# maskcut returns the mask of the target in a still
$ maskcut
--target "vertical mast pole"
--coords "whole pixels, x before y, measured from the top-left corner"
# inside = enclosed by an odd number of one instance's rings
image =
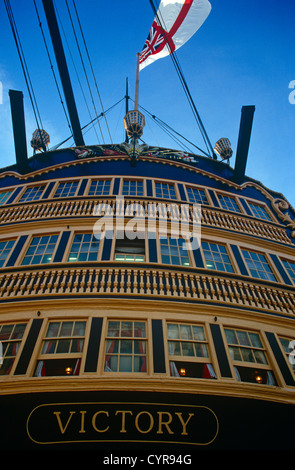
[[[138,110],[138,101],[139,83],[139,65],[140,53],[137,53],[137,58],[136,75],[136,81],[135,98],[135,104],[134,109],[137,110]]]
[[[79,119],[74,96],[70,78],[66,60],[64,51],[54,7],[53,0],[42,0],[49,30],[56,59],[63,88],[69,114],[74,139],[76,146],[83,146],[85,145],[82,133]]]
[[[126,78],[126,85],[125,106],[125,111],[126,116],[129,110],[129,97],[128,82],[128,78]],[[126,129],[125,142],[128,143],[129,141],[128,134]]]

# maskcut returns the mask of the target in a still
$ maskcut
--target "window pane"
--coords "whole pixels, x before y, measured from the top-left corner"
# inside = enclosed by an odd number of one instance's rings
[[[251,345],[249,340],[248,337],[247,333],[242,331],[236,331],[239,342],[239,344],[244,345],[250,346]]]
[[[225,330],[226,337],[228,344],[238,344],[238,343],[235,332],[234,330],[226,329]]]
[[[108,372],[117,372],[118,364],[118,356],[110,356],[106,358],[106,364],[105,371]]]
[[[72,340],[71,351],[69,352],[74,353],[76,353],[84,351],[83,350],[84,340],[82,339],[74,339]]]
[[[242,360],[241,358],[240,349],[238,347],[230,346],[229,349],[230,355],[232,360],[236,360],[240,361]]]
[[[145,372],[147,371],[146,364],[146,357],[144,356],[135,356],[134,359],[134,372]]]
[[[255,358],[257,363],[266,364],[268,364],[265,354],[263,351],[259,351],[255,350],[254,353]]]
[[[84,336],[85,334],[85,330],[86,322],[75,322],[74,330],[73,332],[73,336]]]
[[[134,341],[134,354],[146,354],[146,341]]]
[[[263,347],[258,334],[254,333],[249,333],[249,338],[250,336],[251,342],[253,347],[263,348]]]
[[[169,354],[174,355],[181,355],[180,347],[180,343],[179,342],[169,341],[168,344]]]
[[[120,345],[120,353],[123,354],[132,354],[132,340],[121,340]]]
[[[122,322],[121,329],[121,336],[124,337],[131,337],[132,335],[132,322]]]
[[[59,328],[60,326],[60,322],[54,322],[49,324],[47,332],[46,337],[57,337],[58,335]]]
[[[67,336],[71,336],[72,331],[73,327],[73,322],[63,322],[62,325],[59,335],[60,337]]]
[[[189,325],[180,325],[180,334],[182,339],[192,339],[191,329]]]
[[[120,356],[119,365],[119,372],[132,372],[132,356]]]
[[[3,325],[1,331],[0,335],[0,339],[1,341],[9,339],[13,329],[13,324],[9,325]]]
[[[146,327],[144,322],[134,322],[134,337],[141,337],[145,338],[146,336]]]
[[[175,339],[179,339],[178,326],[177,324],[169,324],[167,325],[168,333],[168,338]]]
[[[107,340],[106,347],[106,352],[110,354],[114,354],[118,353],[119,345],[119,341],[117,340]]]
[[[11,339],[21,339],[23,336],[25,330],[26,324],[18,324],[16,325],[15,326],[12,335],[11,334]]]
[[[193,343],[187,342],[182,342],[182,352],[184,356],[194,356],[194,352]]]
[[[56,352],[59,353],[67,353],[69,352],[70,344],[71,339],[67,339],[63,340],[59,340]]]
[[[108,329],[107,336],[112,337],[117,337],[119,336],[120,326],[120,322],[118,321],[110,321],[108,325]]]
[[[56,342],[55,340],[51,341],[45,341],[43,345],[42,352],[42,354],[53,354],[55,352]]]
[[[243,360],[243,361],[250,362],[255,362],[254,356],[252,350],[247,348],[240,348],[241,352]]]
[[[208,349],[206,344],[199,343],[195,343],[195,345],[196,353],[197,357],[209,357],[209,354]]]
[[[193,339],[201,341],[205,341],[205,336],[203,327],[199,326],[192,326],[193,334]]]

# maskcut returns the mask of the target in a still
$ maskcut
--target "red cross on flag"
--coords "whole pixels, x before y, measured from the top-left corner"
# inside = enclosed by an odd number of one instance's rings
[[[141,70],[148,65],[158,59],[165,57],[179,48],[193,36],[195,32],[199,29],[208,16],[211,10],[211,3],[207,0],[161,0],[156,16],[152,24],[149,35],[145,43],[142,51],[140,55],[140,62],[139,69]]]

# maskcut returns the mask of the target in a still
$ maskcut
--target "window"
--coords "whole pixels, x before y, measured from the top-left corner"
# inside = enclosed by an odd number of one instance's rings
[[[77,188],[79,183],[76,181],[74,182],[61,182],[56,190],[56,191],[53,197],[58,198],[75,196]]]
[[[234,270],[229,257],[225,245],[217,245],[216,243],[202,242],[201,244],[205,260],[206,266],[209,269],[222,271],[234,273]]]
[[[33,238],[29,247],[26,253],[22,262],[22,265],[40,264],[44,264],[52,262],[52,255],[55,249],[56,243],[57,243],[58,235],[47,235],[45,236],[37,236]]]
[[[85,335],[86,321],[75,320],[77,321],[55,321],[49,323],[45,337],[42,344],[40,359],[37,364],[36,370],[34,375],[39,377],[46,376],[79,375],[82,354],[84,345]]]
[[[293,282],[294,284],[295,282],[295,262],[286,260],[281,260],[290,277]]]
[[[273,220],[269,214],[264,206],[257,204],[248,202],[249,205],[252,212],[255,217],[270,221],[272,222]]]
[[[209,204],[207,197],[204,190],[196,188],[186,187],[188,188],[186,188],[189,200],[189,202],[193,203],[204,204]]]
[[[147,372],[147,340],[146,323],[141,321],[109,321],[107,333],[105,353],[105,372]]]
[[[4,324],[0,325],[0,340],[2,344],[3,363],[0,366],[0,375],[8,375],[11,371],[14,361],[19,349],[25,330],[26,326],[25,322],[21,324]]]
[[[176,376],[202,378],[216,378],[216,376],[212,364],[210,364],[208,344],[206,340],[204,327],[199,325],[169,323],[167,325],[168,349],[170,364],[170,372],[172,376]]]
[[[276,385],[275,380],[273,375],[269,368],[268,362],[265,351],[258,333],[240,330],[225,328],[225,334],[228,345],[230,356],[233,362],[237,380],[242,381],[256,383],[262,383],[272,385]]]
[[[250,272],[253,277],[273,281],[277,281],[269,265],[265,256],[261,253],[251,252],[247,250],[242,250],[243,255]]]
[[[3,267],[14,245],[15,241],[16,240],[2,240],[4,241],[0,241],[0,267]]]
[[[9,198],[12,193],[12,191],[5,191],[0,193],[0,205],[6,204],[5,203]]]
[[[36,186],[27,188],[19,200],[19,202],[28,202],[40,199],[43,193],[45,186],[46,185],[39,185],[41,186]]]
[[[241,211],[237,203],[235,198],[219,194],[218,193],[218,197],[220,205],[223,209],[227,210],[241,213]]]
[[[67,261],[69,262],[84,261],[97,261],[99,253],[100,241],[93,234],[87,233],[83,233],[79,234],[75,234]]]
[[[289,356],[290,352],[292,352],[294,348],[290,344],[291,341],[294,341],[295,337],[295,334],[293,338],[288,338],[280,336],[279,337],[280,342],[282,346],[288,362],[291,366],[294,372],[295,372],[295,364],[293,364],[294,360],[294,357],[292,357],[292,363],[290,359],[289,361]]]
[[[177,199],[175,188],[174,184],[163,183],[159,182],[155,182],[155,191],[156,197],[170,199]]]
[[[143,196],[144,192],[143,181],[137,180],[124,180],[123,182],[122,195],[131,196]]]
[[[160,236],[161,263],[166,264],[182,266],[190,266],[190,261],[189,257],[188,252],[184,245],[185,244],[185,240],[181,238],[176,238]]]
[[[125,239],[116,239],[115,254],[115,261],[132,262],[145,262],[145,239],[136,238],[133,240],[128,239],[125,235]]]
[[[111,180],[92,180],[90,185],[89,192],[88,191],[89,196],[104,195],[109,195],[110,193]]]

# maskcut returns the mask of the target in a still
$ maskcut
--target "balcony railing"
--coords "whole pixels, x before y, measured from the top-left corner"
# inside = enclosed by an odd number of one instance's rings
[[[133,199],[125,197],[123,202],[117,201],[115,197],[111,198],[79,198],[71,198],[63,200],[50,200],[34,202],[27,204],[17,204],[6,206],[0,208],[0,225],[22,222],[29,222],[38,220],[63,219],[76,217],[87,218],[92,217],[96,219],[100,216],[114,214],[119,217],[132,217],[136,214],[138,217],[151,218],[158,220],[177,221],[178,214],[181,212],[184,222],[188,222],[192,223],[194,219],[194,206],[191,204],[182,204],[176,201],[166,202],[160,202],[157,200],[144,198]],[[202,206],[201,211],[201,222],[203,226],[218,228],[260,237],[285,244],[292,245],[292,242],[288,236],[284,227],[278,224],[257,220],[251,217],[230,213],[206,206]]]
[[[174,300],[193,301],[252,309],[257,309],[272,313],[295,314],[295,292],[293,288],[286,289],[280,285],[259,281],[255,282],[246,280],[241,276],[237,279],[220,275],[211,275],[207,273],[197,273],[190,269],[178,268],[178,270],[159,268],[154,265],[136,266],[124,266],[104,263],[104,266],[88,267],[56,267],[37,269],[21,268],[13,272],[3,271],[0,275],[0,297],[2,301],[18,300],[53,296],[62,297],[98,297],[102,296],[121,297],[130,296],[134,297],[151,298],[158,300]]]

